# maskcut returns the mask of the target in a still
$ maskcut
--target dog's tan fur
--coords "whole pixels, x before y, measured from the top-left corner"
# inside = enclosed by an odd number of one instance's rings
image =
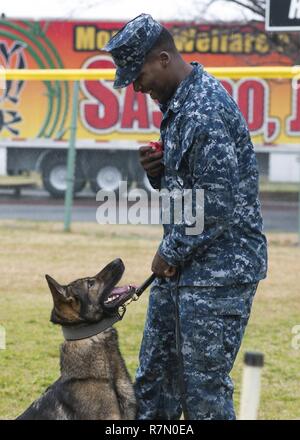
[[[64,342],[61,347],[60,357],[61,377],[37,400],[21,415],[19,419],[114,419],[135,419],[136,406],[133,387],[118,345],[118,337],[115,329],[110,328],[104,332],[86,339]],[[91,322],[99,322],[104,316],[102,298],[106,289],[112,288],[121,276],[124,270],[123,263],[118,259],[109,264],[95,277],[80,279],[64,287],[47,275],[47,280],[53,297],[54,305],[51,317],[52,322],[64,325],[80,325]]]

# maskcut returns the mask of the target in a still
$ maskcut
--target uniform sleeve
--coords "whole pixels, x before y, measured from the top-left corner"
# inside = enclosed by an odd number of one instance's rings
[[[194,256],[203,254],[215,240],[219,238],[224,232],[230,228],[234,221],[234,212],[237,200],[239,180],[235,145],[223,122],[220,118],[214,120],[205,134],[194,136],[193,144],[188,152],[190,167],[190,172],[192,176],[192,199],[193,213],[198,208],[198,215],[203,215],[196,204],[196,193],[199,189],[203,190],[204,209],[202,211],[204,215],[202,232],[197,233],[191,232],[192,225],[183,217],[183,221],[178,224],[173,224],[169,227],[170,232],[163,238],[159,248],[159,254],[169,265],[178,266],[183,264]]]

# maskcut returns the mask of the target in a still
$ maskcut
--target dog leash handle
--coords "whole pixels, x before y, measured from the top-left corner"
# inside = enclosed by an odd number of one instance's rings
[[[147,278],[143,283],[143,284],[136,289],[135,294],[138,297],[140,297],[143,292],[151,285],[154,280],[155,280],[156,276],[153,272],[152,275]]]

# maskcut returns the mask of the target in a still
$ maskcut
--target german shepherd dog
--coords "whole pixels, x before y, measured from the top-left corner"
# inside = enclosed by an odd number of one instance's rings
[[[41,397],[32,403],[18,419],[44,420],[48,419],[57,420],[112,419],[135,419],[136,405],[132,383],[118,347],[118,337],[115,329],[110,328],[103,332],[87,338],[78,340],[67,340],[61,345],[60,355],[61,377],[47,389]],[[61,285],[47,274],[46,278],[53,298],[54,305],[51,315],[51,322],[68,328],[72,328],[97,323],[105,318],[107,305],[116,309],[132,296],[134,288],[130,286],[126,287],[115,287],[121,278],[125,269],[122,260],[117,259],[108,264],[97,276],[79,279],[65,286]]]

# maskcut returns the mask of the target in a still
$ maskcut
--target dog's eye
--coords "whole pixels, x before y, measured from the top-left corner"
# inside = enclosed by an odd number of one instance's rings
[[[92,288],[95,284],[95,280],[88,280],[88,288]]]

